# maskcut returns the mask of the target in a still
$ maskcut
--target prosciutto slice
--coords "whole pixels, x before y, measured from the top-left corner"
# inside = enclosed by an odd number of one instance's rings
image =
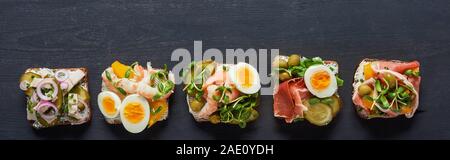
[[[303,118],[303,111],[307,110],[307,107],[303,105],[302,101],[310,97],[311,95],[307,89],[303,78],[294,78],[296,79],[291,79],[282,83],[275,89],[274,98],[274,116],[277,117],[284,118],[287,123],[291,123],[297,118]]]

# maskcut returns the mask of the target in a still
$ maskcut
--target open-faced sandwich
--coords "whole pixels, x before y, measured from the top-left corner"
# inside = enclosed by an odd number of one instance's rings
[[[419,105],[419,88],[421,79],[420,74],[420,63],[416,61],[410,62],[405,62],[393,60],[388,61],[386,60],[364,59],[359,65],[355,73],[353,87],[354,87],[353,98],[353,102],[360,117],[367,119],[376,118],[393,118],[403,114],[408,118],[412,118]]]
[[[116,61],[102,73],[102,91],[98,96],[98,105],[108,124],[123,124],[126,130],[132,133],[141,133],[145,128],[150,127],[159,121],[165,120],[168,116],[169,108],[168,99],[173,92],[175,86],[174,81],[174,75],[168,70],[166,65],[161,69],[152,68],[151,63],[147,62],[147,68],[145,68],[136,62],[130,65],[123,64],[118,61]]]
[[[185,86],[183,90],[187,93],[187,101],[189,106],[189,110],[197,122],[210,122],[214,124],[222,123],[238,125],[242,128],[246,127],[247,123],[256,120],[259,115],[256,108],[259,104],[259,91],[261,87],[259,75],[256,69],[249,64],[241,62],[237,64],[220,64],[211,60],[206,60],[202,61],[195,61],[190,64],[184,74],[184,78]]]
[[[88,89],[87,69],[83,68],[64,68],[60,69],[38,68],[28,68],[20,78],[20,89],[23,90],[27,97],[27,120],[29,120],[34,128],[46,128],[61,125],[78,125],[88,122],[91,118],[90,99]]]
[[[274,88],[274,116],[284,119],[286,123],[292,123],[298,121],[307,120],[311,123],[318,126],[328,125],[341,109],[341,100],[338,94],[338,87],[343,86],[343,81],[338,76],[338,64],[334,61],[325,61],[318,57],[312,59],[295,54],[288,56],[276,56],[272,65],[274,73],[274,77],[278,79],[280,83]]]

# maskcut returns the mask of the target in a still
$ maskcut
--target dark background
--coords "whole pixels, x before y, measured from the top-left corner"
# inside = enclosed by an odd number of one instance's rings
[[[450,2],[445,0],[440,1],[408,0],[399,1],[389,0],[304,0],[294,1],[288,0],[272,1],[252,0],[248,1],[236,0],[200,1],[168,0],[158,1],[144,0],[138,1],[126,0],[122,1],[108,0],[101,1],[83,0],[26,1],[20,0],[8,0],[0,2],[0,139],[200,139],[400,139],[450,139],[450,114],[449,97],[450,19]],[[203,49],[218,48],[223,51],[227,48],[264,48],[268,49],[279,48],[281,52],[290,53],[297,52],[307,56],[318,56],[339,61],[341,68],[341,76],[347,83],[340,91],[345,103],[344,108],[336,119],[327,127],[317,127],[304,123],[289,125],[273,117],[271,96],[263,96],[260,108],[261,117],[245,129],[227,126],[218,126],[196,123],[188,112],[181,86],[177,86],[176,93],[172,96],[169,119],[137,135],[128,133],[121,125],[113,126],[105,123],[96,103],[96,97],[100,90],[100,73],[115,60],[131,63],[137,60],[142,63],[151,60],[156,67],[166,63],[171,67],[178,63],[170,61],[171,52],[178,48],[186,48],[193,52],[193,40],[203,40]],[[87,67],[89,71],[89,81],[93,114],[92,122],[86,125],[67,127],[59,127],[37,131],[31,128],[26,120],[25,97],[19,87],[18,79],[25,69],[30,67]],[[420,60],[423,78],[420,111],[411,119],[402,118],[386,120],[362,120],[356,115],[351,101],[352,79],[355,67],[364,57],[375,58],[409,60]]]

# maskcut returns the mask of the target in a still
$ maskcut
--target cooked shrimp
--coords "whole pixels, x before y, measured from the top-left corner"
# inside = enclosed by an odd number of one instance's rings
[[[121,88],[128,94],[138,93],[137,92],[138,84],[147,75],[144,68],[140,65],[136,65],[134,68],[135,73],[133,77],[134,78],[127,79],[129,78],[118,78],[114,73],[111,67],[107,68],[102,74],[102,79],[106,87],[110,90],[120,95],[120,93],[117,89],[117,87]],[[109,80],[108,77],[107,77],[105,72],[109,72]]]
[[[133,81],[138,82],[139,82],[147,75],[144,68],[140,65],[135,65],[133,69],[135,72],[133,79],[132,77]]]
[[[147,70],[146,74],[147,74],[139,83],[137,87],[137,93],[142,96],[143,96],[149,100],[149,101],[153,101],[153,97],[160,91],[155,87],[152,87],[150,84],[150,76],[158,71],[157,69],[153,69],[149,63],[148,61],[147,66]],[[167,99],[173,92],[173,90],[171,91],[157,99],[155,100]],[[169,80],[173,82],[175,81],[174,78],[174,76],[172,72],[169,72],[168,79]]]
[[[212,84],[219,85],[229,84],[230,85],[232,84],[231,80],[228,76],[227,71],[223,70],[224,66],[226,67],[226,65],[220,65],[216,67],[215,72],[212,76],[207,79],[203,85],[202,88],[205,89],[210,85]]]
[[[224,71],[223,66],[225,65],[220,65],[216,68],[216,72],[210,77],[209,77],[203,85],[202,87],[204,91],[206,88],[206,94],[211,91],[209,90],[209,86],[215,85],[220,86],[224,85],[229,87],[232,88],[232,92],[226,92],[226,94],[229,98],[230,101],[232,101],[238,97],[240,93],[236,88],[229,77],[226,71]]]
[[[117,76],[115,74],[111,74],[113,73],[112,68],[107,68],[102,74],[102,78],[103,82],[108,89],[118,94],[119,94],[119,93],[114,85],[114,83],[118,81],[119,80]],[[106,72],[110,73],[109,76],[110,79],[109,80],[107,76],[106,77]]]
[[[155,87],[151,87],[149,83],[150,76],[146,76],[142,81],[138,83],[137,88],[137,93],[142,96],[150,100],[159,92],[157,88]]]
[[[132,94],[137,93],[138,83],[130,80],[126,78],[121,78],[123,79],[119,79],[119,80],[116,84],[117,87],[121,88],[128,94]]]

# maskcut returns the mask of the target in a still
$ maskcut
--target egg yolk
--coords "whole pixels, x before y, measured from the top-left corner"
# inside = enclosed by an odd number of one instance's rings
[[[254,80],[254,76],[251,72],[250,68],[247,66],[243,67],[239,67],[237,71],[237,75],[238,81],[244,88],[249,88],[251,87]]]
[[[115,104],[114,100],[110,97],[106,97],[102,100],[102,104],[105,112],[109,115],[114,115],[116,112]]]
[[[325,71],[320,71],[313,74],[310,80],[311,80],[311,84],[313,88],[320,90],[326,89],[330,84],[330,75]]]
[[[140,103],[136,102],[131,102],[126,105],[124,109],[124,115],[126,119],[130,122],[135,124],[141,122],[144,118],[144,109],[142,105]]]

